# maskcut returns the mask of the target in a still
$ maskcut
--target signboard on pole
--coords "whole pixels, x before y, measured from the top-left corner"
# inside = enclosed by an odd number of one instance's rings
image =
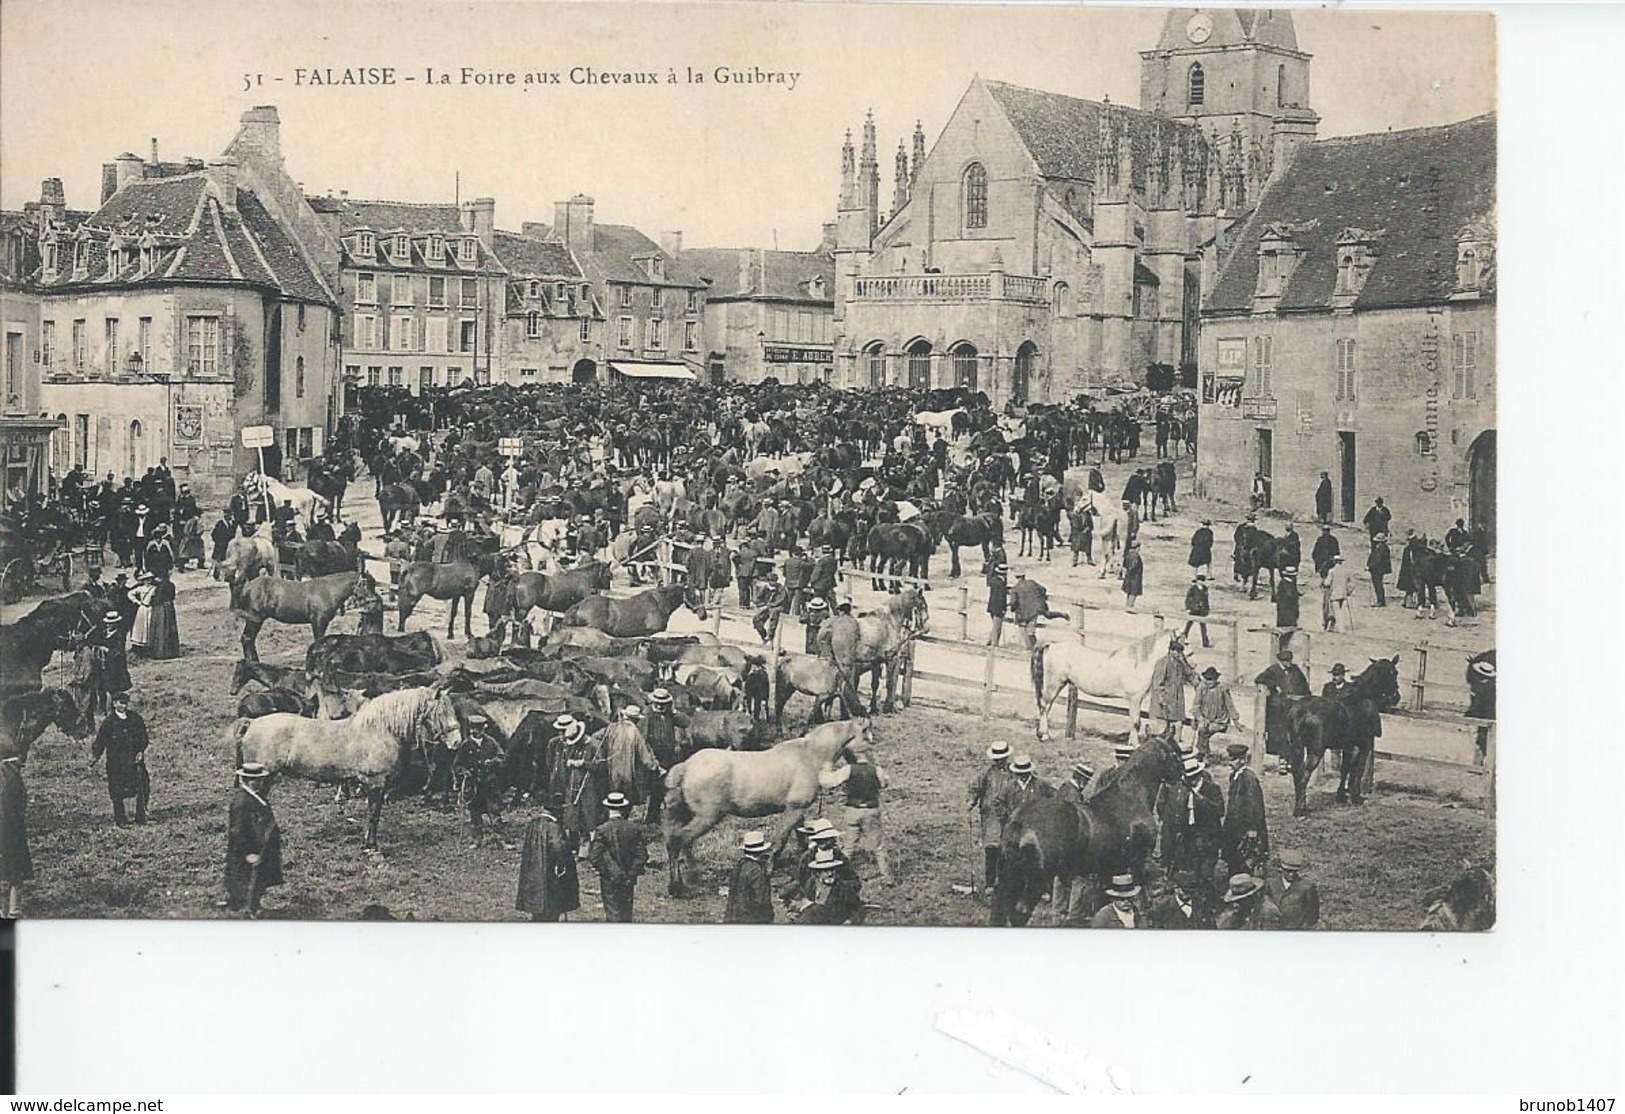
[[[521,438],[506,437],[499,440],[499,453],[506,457],[517,457],[523,454],[523,442]]]
[[[273,427],[266,425],[242,427],[240,434],[242,444],[245,448],[260,449],[273,445],[275,441],[275,432]]]

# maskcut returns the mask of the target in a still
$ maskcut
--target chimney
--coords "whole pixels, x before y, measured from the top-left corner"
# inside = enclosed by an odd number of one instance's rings
[[[837,245],[838,222],[831,221],[822,223],[822,238],[817,250],[822,253],[832,253]]]
[[[478,198],[461,203],[459,207],[459,226],[464,233],[473,233],[487,249],[491,248],[493,239],[495,202],[493,198]]]
[[[594,227],[594,199],[583,194],[577,194],[568,200],[555,204],[554,237],[565,243],[578,258],[591,254],[595,248]]]
[[[273,105],[254,106],[243,113],[240,119],[240,129],[234,145],[240,145],[273,163],[280,162],[282,158],[280,147],[280,122],[277,108]]]
[[[206,171],[206,175],[212,186],[223,211],[229,214],[235,214],[236,209],[238,174],[238,159],[231,157],[223,157],[209,162]]]
[[[150,155],[149,164],[155,167],[159,164],[158,141],[156,137],[151,137],[150,142]]]
[[[680,257],[682,251],[683,237],[681,231],[668,231],[660,234],[659,243],[662,250],[668,255],[675,259]]]
[[[135,153],[125,152],[116,157],[114,164],[115,170],[115,191],[122,188],[128,181],[139,180],[143,177],[143,162]]]
[[[102,172],[100,196],[100,204],[105,204],[117,190],[118,184],[118,168],[116,163],[105,163],[102,167]]]
[[[755,258],[755,253],[748,249],[739,252],[738,260],[739,264],[738,270],[737,293],[742,294],[756,293],[753,262]]]
[[[41,184],[39,206],[42,222],[61,223],[65,212],[65,193],[61,178],[45,178]]]
[[[521,223],[521,235],[527,238],[541,240],[547,240],[550,234],[547,226],[543,222],[525,221]]]

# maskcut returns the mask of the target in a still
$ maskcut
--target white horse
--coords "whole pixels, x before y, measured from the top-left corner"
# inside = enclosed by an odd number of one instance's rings
[[[1049,739],[1048,717],[1051,708],[1066,685],[1071,684],[1079,694],[1092,697],[1125,699],[1128,705],[1131,733],[1141,727],[1156,662],[1167,655],[1173,631],[1164,629],[1109,652],[1085,646],[1082,642],[1060,641],[1041,644],[1033,651],[1030,663],[1037,710],[1037,739]]]
[[[754,457],[743,466],[743,470],[749,480],[755,483],[774,473],[783,479],[801,475],[805,470],[810,459],[810,454],[805,452],[788,453],[781,457]]]
[[[914,422],[919,425],[925,427],[928,432],[937,432],[943,434],[946,440],[953,440],[955,436],[953,422],[955,416],[966,414],[963,407],[948,410],[931,412],[919,412],[914,415]]]
[[[550,573],[558,572],[558,554],[563,544],[568,523],[562,519],[548,519],[532,525],[505,524],[499,530],[499,542],[503,550],[517,554],[517,563],[521,571],[535,570]]]
[[[391,436],[387,439],[391,447],[392,456],[404,451],[415,453],[419,451],[420,444],[417,438],[409,436]]]
[[[307,526],[314,521],[315,508],[320,499],[314,491],[307,487],[289,486],[272,477],[266,477],[265,481],[267,493],[274,508],[280,508],[284,502],[290,503]]]

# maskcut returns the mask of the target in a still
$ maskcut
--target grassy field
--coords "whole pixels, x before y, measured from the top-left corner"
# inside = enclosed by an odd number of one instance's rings
[[[100,772],[87,764],[90,740],[70,741],[52,731],[35,746],[28,763],[29,821],[37,879],[24,893],[28,917],[220,917],[227,803],[232,785],[233,698],[225,691],[238,649],[237,624],[225,610],[225,589],[194,573],[182,578],[178,608],[185,655],[176,661],[134,663],[134,703],[152,729],[153,822],[144,827],[115,828]],[[386,805],[380,829],[382,857],[361,853],[363,803],[335,806],[330,789],[282,781],[272,797],[283,830],[287,883],[267,898],[267,917],[346,919],[373,902],[420,921],[520,919],[512,907],[520,853],[496,839],[474,848],[464,816],[406,801]],[[1265,787],[1274,844],[1305,850],[1322,891],[1323,928],[1403,930],[1420,922],[1424,893],[1448,881],[1465,858],[1482,863],[1493,858],[1493,827],[1478,806],[1475,778],[1461,773],[1391,785],[1379,770],[1377,793],[1362,809],[1334,805],[1328,795],[1314,795],[1308,819],[1292,820],[1290,779],[1266,774]],[[919,705],[876,722],[880,761],[892,778],[885,811],[897,885],[865,884],[874,925],[970,925],[986,922],[980,900],[954,893],[952,886],[979,881],[981,860],[965,816],[965,784],[978,770],[995,721]],[[701,842],[699,850],[701,896],[680,902],[666,897],[662,869],[638,887],[638,920],[720,922],[724,904],[721,894],[743,824],[729,823]],[[1032,744],[1030,724],[1012,723],[1002,737],[1033,754],[1042,774],[1058,779],[1080,755],[1103,769],[1112,759],[1105,735]],[[260,636],[260,653],[267,662],[300,660],[309,632],[270,624]],[[583,867],[583,909],[572,919],[601,920],[592,871]],[[531,813],[521,809],[508,817],[509,842],[516,841]]]

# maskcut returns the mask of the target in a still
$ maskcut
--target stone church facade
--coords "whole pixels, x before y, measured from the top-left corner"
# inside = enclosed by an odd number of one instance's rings
[[[1170,12],[1156,48],[1142,52],[1142,108],[1092,101],[974,78],[929,152],[921,128],[895,152],[891,206],[882,210],[878,139],[872,116],[863,126],[860,148],[849,137],[843,151],[836,248],[835,382],[846,387],[964,385],[986,392],[993,401],[1060,401],[1113,382],[1139,382],[1153,364],[1195,371],[1199,305],[1217,270],[1228,234],[1319,121],[1308,105],[1308,55],[1298,51],[1289,13],[1203,9]]]

